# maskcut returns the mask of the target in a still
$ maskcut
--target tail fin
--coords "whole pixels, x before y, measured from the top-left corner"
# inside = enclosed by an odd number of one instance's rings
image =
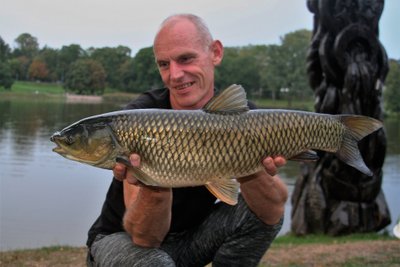
[[[378,130],[383,126],[382,122],[370,117],[355,115],[340,115],[340,119],[346,127],[346,131],[343,138],[340,150],[336,154],[339,158],[347,164],[357,169],[361,172],[369,176],[374,175],[371,171],[366,165],[362,158],[357,144],[361,139],[370,134]]]

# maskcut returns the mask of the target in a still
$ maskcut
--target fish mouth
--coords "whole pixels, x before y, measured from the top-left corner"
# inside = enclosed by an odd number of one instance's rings
[[[61,155],[66,155],[66,151],[60,146],[57,144],[57,146],[52,149],[52,151],[57,153]]]
[[[63,138],[60,133],[61,132],[56,132],[50,137],[50,141],[56,144],[57,145],[56,147],[52,149],[52,151],[58,153],[62,155],[64,155],[67,153],[61,145],[61,139],[63,139]]]

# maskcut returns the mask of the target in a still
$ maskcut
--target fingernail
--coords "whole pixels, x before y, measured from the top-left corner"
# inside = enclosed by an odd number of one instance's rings
[[[130,160],[133,161],[138,161],[139,160],[139,156],[137,154],[133,154],[130,156]]]

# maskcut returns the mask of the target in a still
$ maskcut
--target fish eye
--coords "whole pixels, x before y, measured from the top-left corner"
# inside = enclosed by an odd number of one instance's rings
[[[69,145],[71,145],[75,142],[75,138],[71,136],[68,136],[66,139],[66,143]]]

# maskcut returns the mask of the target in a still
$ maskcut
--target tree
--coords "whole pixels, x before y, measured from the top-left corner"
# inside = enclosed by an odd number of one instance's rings
[[[231,48],[226,48],[224,54],[224,59],[220,66],[216,70],[216,84],[217,88],[222,89],[234,83],[241,84],[249,94],[259,89],[260,85],[259,66],[258,62],[255,59],[256,55],[254,47],[250,46],[251,47]]]
[[[125,63],[130,57],[131,50],[127,47],[123,46],[119,46],[115,48],[106,47],[102,48],[90,48],[90,57],[95,60],[102,64],[107,74],[106,80],[109,86],[115,88],[119,87],[121,83],[118,76],[118,71],[121,65]]]
[[[54,82],[58,80],[59,80],[57,73],[57,71],[59,67],[59,50],[55,49],[46,46],[42,49],[41,49],[37,58],[41,60],[46,64],[48,71],[47,79]]]
[[[11,50],[7,43],[6,44],[0,35],[0,87],[4,87],[6,89],[11,89],[11,87],[14,81],[13,78],[11,68],[9,61],[9,58],[11,54]]]
[[[99,95],[104,93],[105,85],[106,74],[104,69],[100,62],[90,59],[80,59],[73,63],[72,63],[66,76],[64,87],[78,94],[95,94]]]
[[[135,77],[134,64],[134,59],[130,58],[129,58],[121,65],[120,66],[118,70],[118,75],[120,84],[119,87],[120,88],[124,91],[129,91],[129,90],[134,88]]]
[[[390,60],[389,64],[389,68],[390,70],[386,78],[385,88],[384,92],[385,104],[387,111],[396,113],[400,113],[400,60],[396,61],[397,60]]]
[[[161,88],[163,85],[157,66],[156,66],[152,47],[147,47],[139,50],[134,59],[133,65],[134,69],[134,82],[132,82],[132,87],[128,88],[130,92],[142,92],[152,88]]]
[[[10,90],[14,81],[12,77],[12,74],[11,69],[8,63],[1,61],[0,62],[0,87],[4,87],[6,89]]]
[[[29,59],[31,60],[37,55],[39,50],[39,46],[37,38],[33,36],[28,33],[23,33],[18,36],[15,40],[17,47],[14,51],[15,55],[18,56],[25,56]]]
[[[58,64],[57,73],[58,79],[62,82],[64,82],[65,78],[65,76],[72,63],[79,59],[87,57],[86,56],[86,52],[82,49],[80,45],[76,44],[72,44],[67,46],[62,46],[61,50],[59,52]]]
[[[0,62],[4,62],[9,59],[9,58],[11,54],[11,50],[8,44],[3,40],[1,36],[0,37]]]
[[[15,79],[16,80],[27,80],[29,77],[28,73],[28,69],[30,64],[30,60],[25,56],[18,56],[20,57],[13,58],[10,60],[9,61],[10,66],[12,74],[12,75]]]
[[[267,84],[271,91],[279,98],[280,98],[283,91],[289,91],[289,96],[299,96],[303,98],[304,96],[313,94],[309,87],[306,72],[306,57],[308,48],[308,44],[311,38],[311,32],[307,30],[299,30],[294,32],[286,34],[282,39],[282,45],[272,45],[269,47],[267,64],[265,77],[262,78],[262,83]],[[288,90],[280,90],[284,88]]]
[[[31,64],[28,71],[29,77],[32,80],[38,80],[43,81],[47,79],[48,77],[49,71],[48,71],[46,63],[42,61],[43,60],[36,58],[38,59],[34,59]]]

